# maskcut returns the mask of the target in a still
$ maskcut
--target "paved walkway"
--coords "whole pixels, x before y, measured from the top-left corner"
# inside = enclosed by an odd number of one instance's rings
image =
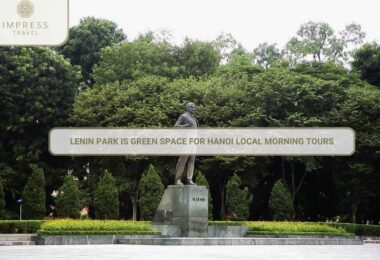
[[[58,246],[18,246],[0,247],[0,259],[9,260],[54,259],[77,260],[91,259],[92,260],[99,259],[104,260],[109,259],[114,260],[118,259],[149,260],[154,260],[158,259],[167,260],[220,260],[224,259],[229,260],[260,260],[264,259],[287,260],[355,260],[361,259],[370,260],[380,260],[380,245],[368,244],[360,246],[356,245],[352,246],[282,246],[151,246],[129,245],[80,245]]]

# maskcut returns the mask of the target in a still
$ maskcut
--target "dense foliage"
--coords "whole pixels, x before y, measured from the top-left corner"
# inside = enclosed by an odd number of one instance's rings
[[[140,216],[142,220],[152,220],[154,216],[156,210],[160,202],[162,196],[164,192],[164,187],[161,180],[159,175],[157,174],[153,165],[150,165],[147,172],[143,175],[140,181]]]
[[[6,205],[5,218],[17,218],[18,208],[15,200],[20,197],[28,178],[29,164],[37,163],[46,172],[46,209],[56,206],[51,194],[59,189],[61,179],[70,171],[76,180],[84,202],[89,209],[90,217],[115,218],[123,218],[145,218],[144,199],[152,191],[142,190],[143,177],[150,164],[154,165],[156,173],[154,183],[173,184],[176,159],[171,157],[126,156],[114,157],[53,157],[48,152],[47,138],[49,129],[59,126],[92,127],[172,127],[188,100],[197,104],[197,115],[201,127],[351,127],[356,133],[356,152],[350,157],[315,157],[289,156],[275,157],[231,156],[197,157],[196,167],[207,177],[212,198],[212,212],[215,219],[228,219],[233,213],[239,218],[262,220],[272,219],[272,212],[282,203],[269,203],[274,183],[280,179],[283,184],[281,195],[286,193],[286,202],[291,201],[292,215],[296,220],[315,221],[335,220],[360,223],[378,223],[380,219],[380,133],[379,46],[375,43],[361,45],[365,37],[358,24],[350,24],[342,32],[336,32],[326,23],[310,22],[303,24],[282,51],[273,43],[262,43],[252,51],[245,50],[231,35],[222,35],[210,42],[187,39],[178,46],[162,35],[147,33],[129,41],[114,22],[87,17],[76,27],[72,28],[69,43],[55,51],[45,48],[0,48],[0,117],[2,124],[0,128],[0,181],[3,185]],[[111,172],[106,186],[104,177],[100,177],[107,169]],[[351,49],[359,47],[351,58]],[[348,69],[350,59],[354,68]],[[254,194],[252,202],[248,194]],[[148,215],[152,216],[152,205]]]
[[[93,85],[93,79],[91,75],[94,65],[98,63],[100,58],[101,49],[105,47],[114,45],[120,42],[126,38],[122,30],[117,28],[117,24],[111,21],[103,19],[99,19],[92,17],[87,17],[80,20],[79,26],[70,27],[69,39],[64,46],[58,48],[58,52],[62,54],[71,61],[71,64],[80,66],[85,83],[89,85]]]
[[[40,228],[44,221],[42,220],[0,220],[0,234],[3,233],[27,233],[31,234],[32,233],[36,233]]]
[[[293,211],[292,207],[291,196],[289,192],[283,184],[281,180],[279,180],[274,184],[269,200],[269,209],[271,212],[273,220],[277,221],[290,220],[293,218]]]
[[[242,188],[241,180],[235,173],[228,182],[226,186],[226,199],[227,213],[231,219],[240,220],[247,220],[249,216],[249,211],[252,200],[252,196],[249,191],[247,187]]]
[[[101,176],[94,195],[94,200],[95,214],[96,218],[101,219],[117,219],[119,216],[119,204],[118,191],[116,186],[115,181],[111,173],[106,170],[102,176]]]
[[[23,191],[22,195],[23,217],[26,219],[43,219],[45,215],[46,209],[45,202],[46,204],[45,185],[45,178],[44,174],[43,169],[34,164],[31,164],[32,173],[27,182]]]
[[[3,184],[7,203],[7,218],[13,218],[18,210],[17,200],[21,195],[30,173],[30,164],[37,164],[44,169],[46,181],[46,195],[59,188],[60,182],[58,181],[67,171],[67,158],[51,156],[48,150],[48,133],[51,128],[67,126],[67,119],[72,107],[76,93],[81,84],[80,67],[74,67],[60,55],[47,48],[0,48],[0,119],[1,123],[0,130],[0,178]],[[53,204],[53,198],[47,195],[47,204]]]
[[[372,85],[380,87],[380,45],[376,43],[370,44],[365,44],[354,53],[354,59],[352,63],[353,67],[360,73],[361,78],[367,81]]]
[[[63,185],[59,188],[56,199],[56,206],[57,216],[59,217],[80,218],[80,195],[79,190],[77,184],[72,176],[68,175],[64,179]]]

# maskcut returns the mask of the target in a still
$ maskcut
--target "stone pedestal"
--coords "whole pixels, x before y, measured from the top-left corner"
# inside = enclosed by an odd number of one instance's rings
[[[153,228],[157,230],[161,231],[162,235],[191,237],[207,237],[208,233],[208,191],[205,186],[187,185],[184,186],[180,185],[169,185],[165,191],[157,210],[153,222]]]

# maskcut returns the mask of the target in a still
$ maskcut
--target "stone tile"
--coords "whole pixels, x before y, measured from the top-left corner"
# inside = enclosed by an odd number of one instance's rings
[[[229,260],[236,259],[249,260],[253,259],[266,260],[272,259],[291,260],[356,260],[360,259],[371,260],[378,260],[380,255],[380,244],[369,244],[354,246],[348,245],[330,246],[317,245],[309,246],[305,245],[299,246],[292,245],[244,246],[164,246],[129,245],[68,245],[64,246],[60,245],[44,246],[18,246],[4,247],[0,248],[0,259],[13,260],[42,260],[46,259],[73,260],[82,260],[86,259],[97,260],[104,260],[108,259],[117,260],[122,259],[145,260],[149,259],[160,260],[186,260],[190,259],[203,260]]]

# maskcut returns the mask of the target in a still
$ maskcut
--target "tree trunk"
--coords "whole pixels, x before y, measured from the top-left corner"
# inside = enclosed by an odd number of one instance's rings
[[[356,223],[356,209],[352,209],[352,223]]]
[[[221,197],[221,201],[220,216],[221,220],[225,220],[226,215],[225,208],[225,194],[224,185],[219,180],[220,193]]]
[[[132,197],[133,213],[133,220],[136,221],[137,221],[137,204],[138,200],[134,197]]]
[[[291,189],[292,205],[293,214],[292,219],[293,220],[297,219],[296,218],[296,212],[295,207],[296,209],[295,201],[296,193],[297,193],[295,185],[294,167],[294,163],[292,160],[291,165],[291,182],[292,180]]]
[[[296,197],[304,181],[307,171],[306,166],[305,166],[303,174],[298,184],[296,184],[295,177],[295,163],[294,161],[290,161],[290,183],[287,182],[286,178],[285,161],[283,156],[282,158],[281,166],[282,170],[282,178],[284,183],[286,187],[289,191],[291,195],[292,201],[292,208],[293,214],[292,219],[295,220],[297,216],[296,213]]]
[[[353,198],[353,201],[351,207],[351,217],[352,223],[356,223],[357,219],[356,218],[357,211],[359,204],[359,199],[357,198]]]

